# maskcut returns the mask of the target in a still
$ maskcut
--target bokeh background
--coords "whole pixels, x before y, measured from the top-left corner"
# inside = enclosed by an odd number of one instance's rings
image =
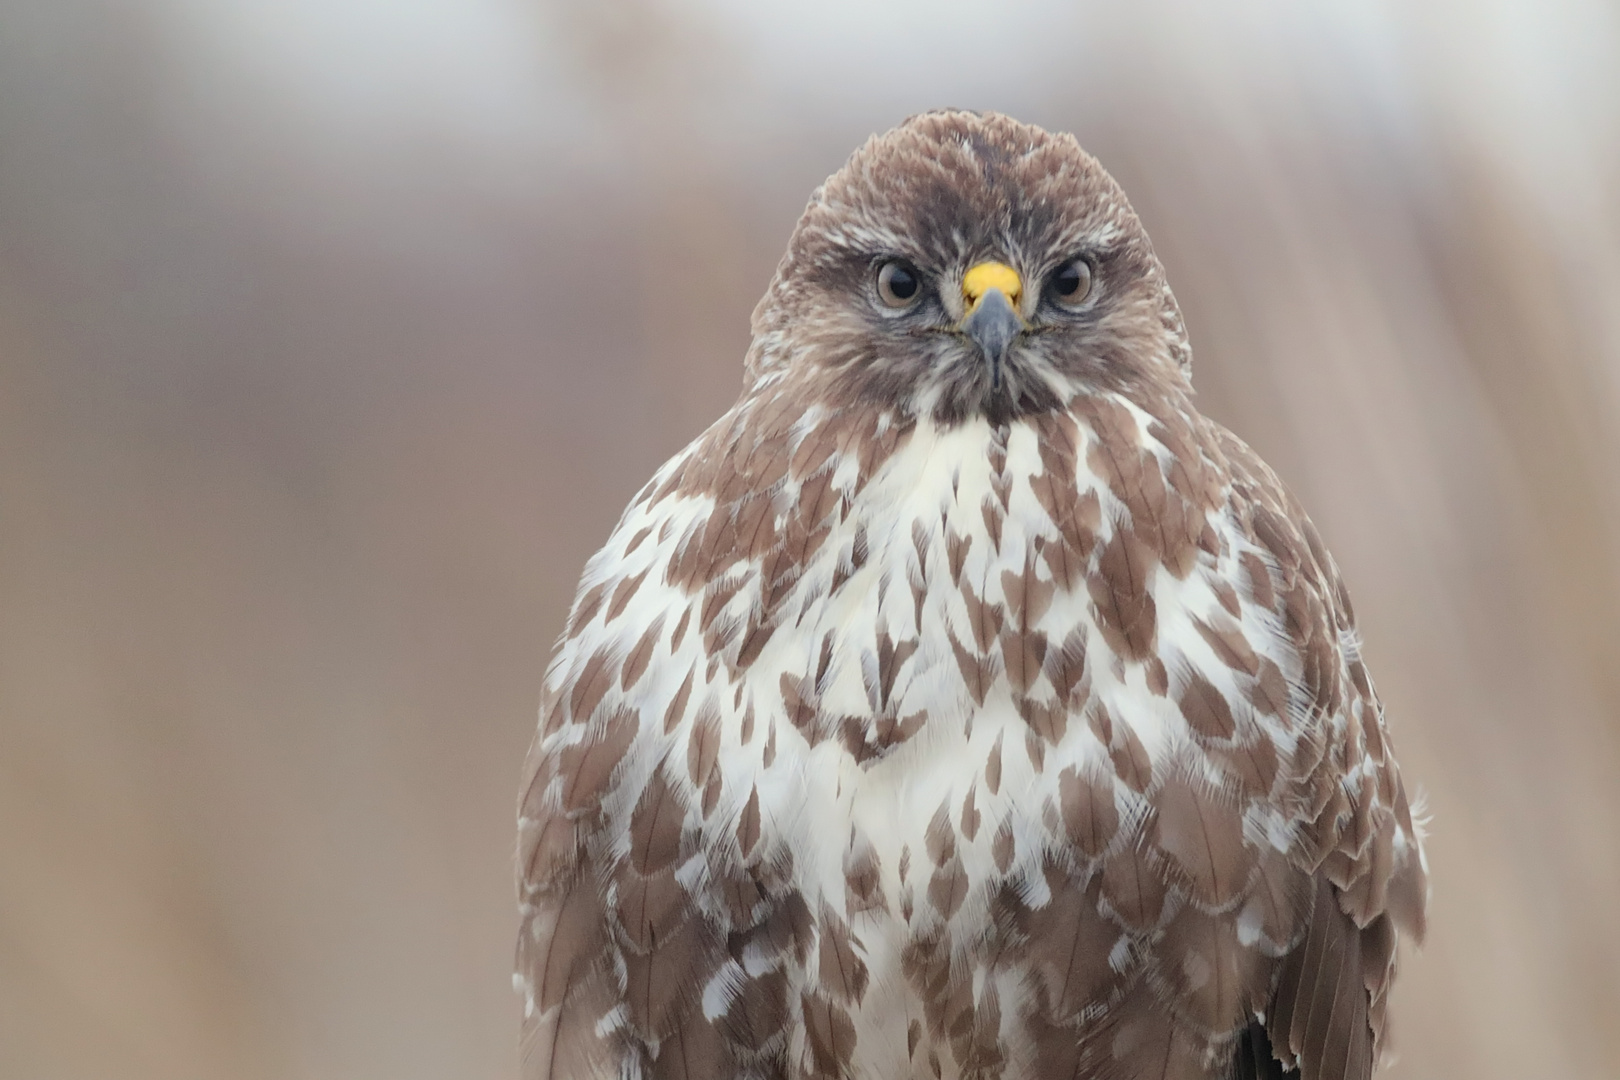
[[[1349,578],[1408,776],[1426,791],[1432,818],[1433,932],[1398,984],[1396,1078],[1620,1077],[1620,6],[1597,0],[1194,0],[1127,4],[828,0],[796,8],[737,0],[34,0],[0,0],[0,1078],[394,1080],[515,1076],[518,1003],[511,993],[513,799],[546,657],[581,566],[645,476],[726,407],[738,389],[749,315],[810,189],[870,133],[937,104],[999,109],[1077,135],[1122,181],[1155,239],[1189,321],[1203,406],[1259,448],[1309,505]]]

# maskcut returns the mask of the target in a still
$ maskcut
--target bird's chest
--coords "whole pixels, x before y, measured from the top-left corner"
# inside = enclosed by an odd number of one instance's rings
[[[1209,647],[1194,627],[1217,618],[1215,550],[1204,513],[1189,513],[1146,423],[1121,413],[1111,442],[1079,420],[1045,431],[1032,424],[916,427],[869,472],[857,453],[798,468],[804,443],[788,445],[794,463],[761,469],[758,483],[733,483],[724,472],[705,493],[682,495],[672,480],[633,506],[600,562],[611,574],[590,573],[578,648],[560,656],[557,715],[607,715],[591,745],[560,729],[554,754],[578,753],[582,772],[613,786],[600,808],[611,862],[653,869],[657,850],[680,861],[668,871],[730,935],[776,925],[770,912],[803,912],[834,951],[804,952],[801,978],[826,981],[845,934],[860,964],[844,970],[850,1020],[873,1061],[911,1062],[907,1030],[946,974],[973,970],[975,998],[1017,1004],[1028,991],[1018,961],[997,965],[996,935],[1050,903],[1055,850],[1067,866],[1138,850],[1132,836],[1150,816],[1150,793],[1188,743],[1188,726],[1176,704],[1187,666],[1210,667]]]
[[[1141,665],[1121,662],[1100,626],[1093,578],[1113,530],[1108,511],[1116,500],[1079,451],[1059,461],[1028,424],[1001,429],[969,424],[949,431],[918,431],[851,500],[786,600],[782,623],[742,677],[733,708],[753,720],[737,719],[732,750],[744,784],[730,796],[748,818],[790,855],[798,874],[850,917],[884,915],[918,930],[945,920],[972,920],[987,896],[985,882],[1026,872],[1045,842],[1064,773],[1110,763],[1111,731],[1098,732],[1075,704],[1086,700],[1135,729],[1132,745],[1148,758],[1167,749],[1163,701],[1151,692]],[[762,742],[757,756],[739,741],[745,733]],[[1155,587],[1142,565],[1141,596]],[[1178,594],[1171,586],[1159,601],[1174,607]]]

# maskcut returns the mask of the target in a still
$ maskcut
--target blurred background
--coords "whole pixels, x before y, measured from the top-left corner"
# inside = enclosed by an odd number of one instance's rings
[[[511,992],[513,805],[545,660],[583,563],[642,480],[736,396],[750,315],[809,192],[869,134],[929,106],[992,108],[1075,134],[1122,181],[1155,239],[1189,321],[1203,407],[1258,447],[1306,502],[1348,576],[1409,779],[1428,792],[1434,894],[1428,948],[1407,958],[1395,1001],[1398,1077],[1620,1076],[1620,36],[1620,5],[1589,0],[896,4],[513,0],[0,0],[0,1078],[348,1080],[515,1076],[518,1004]]]

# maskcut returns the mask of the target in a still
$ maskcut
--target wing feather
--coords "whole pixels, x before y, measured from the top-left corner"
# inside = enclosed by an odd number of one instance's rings
[[[1303,1080],[1365,1080],[1371,1075],[1383,1040],[1382,1001],[1393,974],[1397,931],[1421,940],[1427,884],[1421,846],[1388,741],[1381,706],[1361,659],[1354,621],[1338,571],[1304,511],[1269,468],[1242,441],[1211,424],[1232,474],[1233,503],[1247,520],[1256,551],[1243,553],[1247,598],[1268,608],[1277,618],[1287,645],[1300,660],[1298,673],[1288,679],[1288,707],[1281,710],[1275,687],[1265,690],[1264,701],[1296,728],[1301,749],[1291,764],[1287,793],[1301,808],[1294,866],[1312,880],[1301,940],[1283,958],[1262,1027],[1239,1039],[1235,1067],[1239,1077],[1267,1077],[1267,1056],[1277,1068],[1297,1069]]]

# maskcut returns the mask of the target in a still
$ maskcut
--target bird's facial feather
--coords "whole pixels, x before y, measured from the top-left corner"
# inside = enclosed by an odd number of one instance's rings
[[[826,398],[874,401],[951,424],[982,414],[996,420],[1058,408],[1078,391],[1148,379],[1185,379],[1186,349],[1180,319],[1146,235],[1114,180],[1068,135],[1052,135],[1001,116],[951,112],[926,114],[872,140],[816,192],[799,223],[770,290],[756,310],[751,374],[796,377],[815,383]],[[1013,309],[1018,327],[1003,319],[994,340],[1012,334],[998,363],[992,363],[965,318],[991,279]],[[897,298],[883,277],[898,265],[915,278],[915,293]],[[1088,277],[1084,294],[1076,294],[1077,259]]]

